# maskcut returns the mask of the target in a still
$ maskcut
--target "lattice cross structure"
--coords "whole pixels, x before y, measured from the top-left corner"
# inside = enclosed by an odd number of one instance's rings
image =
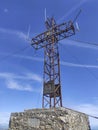
[[[60,60],[58,47],[58,43],[59,41],[65,39],[63,38],[72,37],[70,36],[75,35],[75,29],[74,25],[72,21],[67,22],[67,23],[65,22],[61,24],[57,25],[56,22],[53,17],[51,18],[47,18],[46,23],[45,21],[46,29],[48,29],[44,32],[31,39],[31,44],[34,48],[38,50],[39,49],[43,48],[44,50],[44,66],[43,83],[43,90],[42,107],[45,108],[51,108],[62,107],[62,96],[61,87],[60,70]]]

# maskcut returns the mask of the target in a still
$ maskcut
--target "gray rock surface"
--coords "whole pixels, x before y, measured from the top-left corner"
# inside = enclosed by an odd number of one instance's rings
[[[87,115],[71,110],[64,108],[58,108],[54,109],[37,109],[25,110],[24,112],[16,113],[12,113],[10,119],[9,126],[9,130],[90,130],[89,121]]]

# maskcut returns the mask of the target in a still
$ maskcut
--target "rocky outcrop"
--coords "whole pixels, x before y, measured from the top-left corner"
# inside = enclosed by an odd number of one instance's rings
[[[10,119],[9,126],[9,130],[90,130],[89,122],[88,119],[87,115],[71,110],[64,108],[57,108],[55,109],[37,109],[25,110],[24,112],[16,113],[12,113]]]

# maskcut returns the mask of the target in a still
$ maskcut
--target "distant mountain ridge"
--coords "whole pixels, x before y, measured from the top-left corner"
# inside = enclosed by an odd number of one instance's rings
[[[0,130],[8,130],[8,127],[6,126],[0,126]]]
[[[95,129],[90,129],[93,130],[98,130],[98,128],[93,128]]]
[[[6,128],[1,128],[0,126],[0,130],[9,130]]]
[[[98,130],[98,128],[91,128],[91,130]]]

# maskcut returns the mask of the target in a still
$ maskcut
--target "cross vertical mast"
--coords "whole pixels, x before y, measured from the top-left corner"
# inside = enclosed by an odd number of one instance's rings
[[[60,66],[59,55],[58,46],[57,41],[58,43],[58,37],[56,37],[53,35],[52,34],[55,32],[56,28],[55,29],[56,24],[55,20],[53,18],[46,20],[46,27],[49,31],[50,27],[52,30],[52,32],[48,32],[47,36],[45,37],[48,37],[49,33],[53,33],[51,34],[52,36],[51,39],[47,39],[46,43],[47,42],[50,44],[48,45],[44,48],[44,72],[43,89],[43,106],[42,106],[43,108],[48,107],[56,107],[60,106],[62,107],[61,87],[60,74]]]
[[[57,25],[53,17],[51,19],[47,18],[46,23],[45,21],[46,27],[46,31],[38,35],[34,38],[32,38],[31,44],[35,49],[39,49],[44,48],[44,66],[43,83],[43,91],[42,106],[43,108],[62,107],[62,99],[61,88],[60,71],[60,61],[58,47],[58,41],[63,40],[63,39],[71,36],[75,34],[75,29],[72,21],[67,22],[67,23],[65,22],[61,24]]]

